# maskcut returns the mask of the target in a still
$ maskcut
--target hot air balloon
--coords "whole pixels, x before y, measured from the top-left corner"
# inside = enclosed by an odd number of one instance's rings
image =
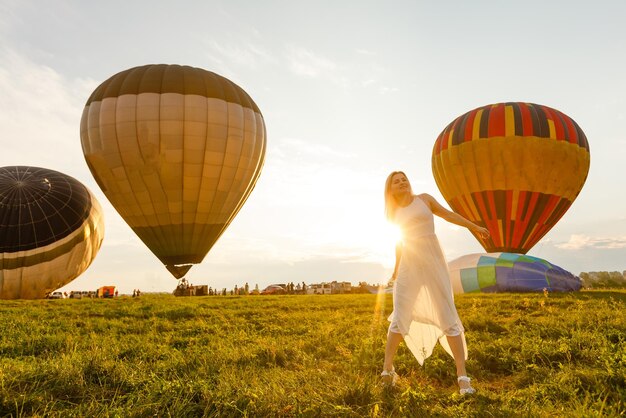
[[[482,292],[486,293],[503,292],[530,292],[547,290],[560,292],[580,290],[582,283],[580,278],[565,270],[540,258],[514,253],[498,252],[500,253],[481,253],[465,255],[448,263],[454,293]]]
[[[575,121],[559,111],[545,106],[529,103],[511,102],[483,106],[459,116],[446,127],[436,140],[432,156],[432,170],[439,189],[453,210],[465,217],[489,229],[491,236],[486,240],[474,234],[488,252],[502,252],[525,253],[547,233],[565,213],[580,192],[589,171],[590,159],[589,147],[586,136]]]
[[[98,252],[104,236],[104,224],[102,211],[98,202],[85,186],[75,179],[59,172],[43,168],[22,166],[0,167],[0,299],[31,299],[42,298],[52,291],[72,281],[88,268]]]
[[[176,65],[147,65],[128,69],[113,76],[97,87],[87,101],[82,115],[80,133],[85,159],[94,177],[113,206],[144,243],[161,261],[175,278],[182,278],[193,264],[199,264],[239,211],[254,187],[262,168],[266,145],[265,124],[259,108],[245,91],[224,77],[202,69]]]

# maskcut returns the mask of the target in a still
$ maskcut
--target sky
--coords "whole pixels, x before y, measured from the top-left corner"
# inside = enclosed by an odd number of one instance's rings
[[[247,91],[262,111],[268,131],[266,161],[257,185],[240,212],[200,265],[194,266],[187,277],[191,283],[230,288],[247,283],[262,287],[272,283],[338,281],[386,283],[393,268],[395,233],[383,216],[384,179],[393,170],[405,170],[416,193],[426,192],[445,204],[432,175],[430,160],[434,141],[446,125],[460,115],[479,106],[506,101],[532,102],[558,109],[574,119],[587,135],[591,151],[591,167],[586,183],[567,213],[529,253],[573,272],[626,269],[626,194],[624,185],[626,90],[626,1],[474,1],[236,1],[108,1],[104,2],[0,0],[0,166],[22,165],[46,167],[75,177],[90,189],[103,207],[106,231],[102,247],[89,269],[61,290],[88,290],[111,283],[124,294],[138,288],[145,292],[171,292],[177,283],[120,217],[96,184],[83,158],[79,132],[80,117],[87,98],[100,83],[120,71],[139,65],[162,63],[197,66],[229,78]],[[447,259],[485,251],[467,230],[437,219],[436,229]]]

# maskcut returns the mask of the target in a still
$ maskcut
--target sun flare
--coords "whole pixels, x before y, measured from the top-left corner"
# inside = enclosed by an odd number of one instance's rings
[[[382,217],[377,218],[366,214],[355,214],[351,219],[342,224],[340,235],[345,246],[349,248],[352,248],[360,254],[363,261],[379,263],[386,269],[393,268],[395,261],[395,249],[396,245],[402,238],[402,234],[401,230],[398,226],[387,221]]]

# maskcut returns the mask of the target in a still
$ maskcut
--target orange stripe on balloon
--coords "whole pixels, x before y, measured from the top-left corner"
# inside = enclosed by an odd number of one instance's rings
[[[505,106],[505,136],[509,137],[514,136],[515,136],[515,115],[513,107],[509,105],[510,106]]]
[[[511,212],[511,220],[515,221],[516,220],[518,201],[519,203],[519,195],[520,191],[518,190],[514,190],[512,191]]]
[[[480,108],[476,113],[472,129],[472,140],[476,140],[480,138],[480,126],[483,113],[483,108]]]
[[[472,220],[479,220],[480,216],[477,208],[472,199],[470,197],[472,196],[463,195],[462,198],[466,205],[469,209],[472,216]]]
[[[460,198],[456,200],[456,205],[462,210],[463,214],[464,217],[471,220],[475,219],[467,205],[464,196],[460,196]]]
[[[561,140],[563,140],[559,138],[557,138],[556,133],[555,125],[554,120],[550,119],[547,119],[547,121],[549,129],[549,135],[550,139]]]
[[[544,107],[549,112],[554,123],[556,139],[561,140],[565,140],[565,127],[563,126],[562,117],[563,115],[558,111],[554,109],[548,109]]]

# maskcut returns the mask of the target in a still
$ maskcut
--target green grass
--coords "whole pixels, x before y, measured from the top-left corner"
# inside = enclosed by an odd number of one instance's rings
[[[377,308],[376,295],[204,297],[178,298],[162,294],[112,300],[87,300],[0,301],[0,416],[82,416],[88,417],[299,416],[474,416],[478,417],[541,416],[626,416],[626,291],[567,294],[463,295],[455,299],[466,329],[470,357],[467,367],[479,393],[468,397],[457,396],[453,360],[438,346],[422,368],[402,344],[394,366],[402,377],[397,388],[383,389],[379,383],[391,297],[387,295]]]

